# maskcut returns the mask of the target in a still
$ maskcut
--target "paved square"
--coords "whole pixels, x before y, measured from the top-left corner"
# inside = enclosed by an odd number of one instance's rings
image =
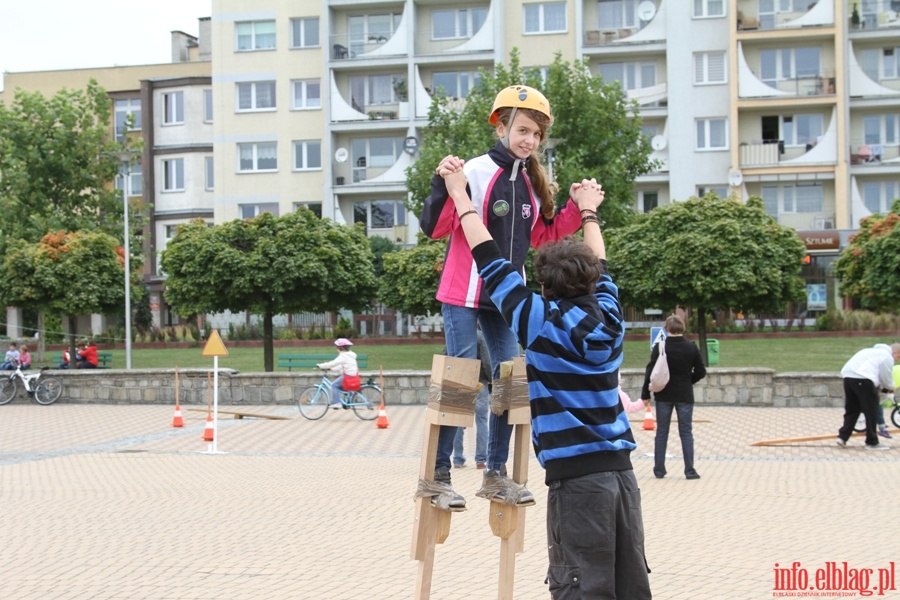
[[[349,411],[330,411],[321,421],[306,421],[290,406],[243,407],[250,411],[290,416],[290,421],[220,419],[216,455],[204,453],[204,413],[184,411],[185,428],[171,428],[173,406],[56,405],[44,408],[19,399],[0,409],[0,598],[5,600],[84,599],[412,599],[418,563],[409,558],[416,482],[424,428],[424,407],[388,407],[389,429],[359,420]],[[860,437],[842,450],[832,440],[768,447],[750,447],[757,440],[837,433],[842,410],[704,407],[695,409],[696,466],[703,479],[689,482],[682,478],[677,430],[670,434],[668,476],[658,481],[652,475],[653,434],[632,421],[639,449],[632,458],[642,491],[647,552],[654,598],[660,600],[772,598],[775,590],[775,564],[807,573],[814,587],[816,571],[833,562],[872,571],[871,591],[900,559],[895,528],[900,496],[900,447],[886,452],[864,451]],[[454,488],[468,498],[469,511],[453,515],[449,539],[437,548],[431,599],[496,599],[500,542],[490,534],[487,502],[474,496],[482,473],[470,467],[453,471]],[[547,599],[543,472],[531,454],[529,488],[536,493],[537,506],[527,510],[525,550],[516,561],[516,600]],[[900,598],[900,591],[877,593],[873,597]],[[475,435],[466,436],[470,465]],[[838,597],[831,592],[815,592],[820,597]]]

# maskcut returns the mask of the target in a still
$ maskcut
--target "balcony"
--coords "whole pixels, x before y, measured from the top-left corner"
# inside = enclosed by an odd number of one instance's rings
[[[759,10],[757,0],[739,0],[736,25],[738,31],[768,31],[784,29],[794,29],[812,27],[832,27],[835,23],[834,0],[811,0],[807,3],[794,2],[794,7],[806,3],[806,10],[778,10],[774,9],[764,12]]]

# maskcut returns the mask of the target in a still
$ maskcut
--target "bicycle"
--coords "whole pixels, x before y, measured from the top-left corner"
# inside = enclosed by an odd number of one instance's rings
[[[891,401],[891,406],[882,405],[884,409],[892,408],[890,419],[895,427],[900,428],[900,401],[897,400],[896,394],[892,396],[887,394],[883,394],[883,397]],[[866,432],[866,421],[864,415],[861,413],[854,427],[854,432]]]
[[[370,379],[362,385],[360,391],[345,391],[337,395],[343,409],[353,409],[356,416],[363,420],[369,421],[377,419],[382,392],[381,388],[375,384]],[[303,390],[298,399],[298,409],[303,416],[310,420],[317,420],[323,417],[328,410],[332,397],[333,383],[325,373],[320,383]]]
[[[17,364],[15,371],[7,377],[2,377],[2,385],[0,385],[0,405],[5,405],[12,401],[18,392],[18,383],[20,379],[27,394],[33,397],[38,404],[49,405],[58,400],[62,392],[62,384],[59,379],[52,377],[43,377],[43,373],[50,367],[42,367],[39,371],[25,374]]]

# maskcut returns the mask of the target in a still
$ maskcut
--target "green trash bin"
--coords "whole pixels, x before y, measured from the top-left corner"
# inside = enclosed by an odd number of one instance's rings
[[[710,366],[718,365],[719,361],[719,341],[715,339],[707,339],[708,363],[709,367]]]

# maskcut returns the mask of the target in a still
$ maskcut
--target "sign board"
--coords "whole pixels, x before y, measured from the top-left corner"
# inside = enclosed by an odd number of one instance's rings
[[[228,356],[228,352],[217,330],[213,329],[202,352],[202,356],[207,357],[211,357]]]
[[[650,327],[650,341],[651,351],[653,346],[656,342],[660,340],[664,340],[667,336],[664,327]]]
[[[807,310],[824,310],[827,308],[826,285],[827,284],[822,283],[818,284],[807,284]]]

